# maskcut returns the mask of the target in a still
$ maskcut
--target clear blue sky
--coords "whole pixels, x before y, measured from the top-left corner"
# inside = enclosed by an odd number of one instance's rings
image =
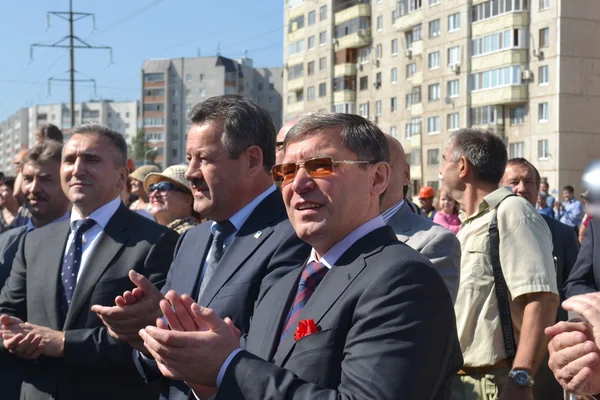
[[[248,55],[258,67],[281,66],[283,56],[283,0],[263,0],[256,2],[237,0],[73,0],[73,11],[96,13],[96,30],[94,34],[91,16],[75,23],[75,34],[92,45],[112,46],[114,64],[110,65],[109,51],[80,49],[75,52],[75,69],[82,73],[78,78],[95,78],[97,82],[97,98],[120,101],[140,99],[140,72],[144,59],[181,57],[207,56],[215,56],[219,43],[222,56],[240,59],[248,49]],[[18,1],[0,0],[0,47],[2,54],[0,65],[0,122],[22,107],[70,101],[68,82],[53,83],[48,95],[48,77],[68,78],[69,54],[67,49],[35,48],[30,62],[30,45],[34,43],[52,44],[68,34],[68,22],[54,16],[50,17],[50,29],[47,30],[47,11],[68,11],[69,0],[36,0]],[[79,83],[76,87],[76,101],[87,101],[95,97],[91,83]]]

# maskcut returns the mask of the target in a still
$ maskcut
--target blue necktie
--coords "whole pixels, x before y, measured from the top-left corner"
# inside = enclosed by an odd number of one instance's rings
[[[92,219],[81,219],[72,223],[73,238],[65,256],[63,262],[61,274],[61,287],[62,291],[61,302],[61,313],[64,320],[67,314],[77,281],[77,276],[80,268],[82,256],[82,240],[83,234],[97,223]]]
[[[215,224],[215,229],[207,263],[206,269],[204,273],[198,294],[197,300],[199,301],[218,265],[225,251],[225,239],[236,231],[236,227],[228,220]]]

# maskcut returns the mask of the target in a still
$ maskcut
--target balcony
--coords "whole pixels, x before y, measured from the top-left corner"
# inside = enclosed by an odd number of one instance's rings
[[[519,12],[513,12],[501,15],[473,23],[471,27],[472,33],[472,37],[483,36],[506,29],[518,27],[527,27],[529,24],[529,17],[528,12],[524,11]]]
[[[410,109],[412,116],[419,116],[423,114],[423,107],[422,103],[419,103],[411,105]]]
[[[143,83],[144,88],[161,88],[165,86],[165,82],[163,81],[153,81],[151,82],[144,82],[144,85]]]
[[[424,41],[422,40],[418,40],[420,41],[413,42],[410,50],[411,52],[411,56],[419,56],[423,54],[423,45]]]
[[[511,49],[474,57],[471,58],[471,72],[475,73],[476,72],[492,69],[495,67],[500,67],[506,65],[527,64],[528,60],[528,49]]]
[[[526,103],[528,100],[528,87],[525,85],[516,85],[512,86],[506,86],[497,88],[481,90],[475,92],[471,92],[471,106],[474,107],[498,104],[513,104]]]
[[[299,77],[301,78],[296,78],[288,81],[287,84],[287,91],[292,92],[298,91],[303,89],[304,87],[304,77]]]
[[[496,134],[501,137],[504,137],[505,127],[503,124],[487,124],[483,125],[474,125],[471,127],[478,128],[488,130]]]
[[[346,103],[350,102],[352,103],[356,101],[356,91],[354,90],[342,90],[334,92],[334,101],[333,99],[334,104],[341,103]]]
[[[413,74],[411,78],[408,78],[408,79],[413,86],[418,86],[422,85],[423,81],[423,73],[421,72],[417,72]]]
[[[287,16],[288,20],[290,20],[296,17],[298,17],[304,14],[306,10],[304,5],[303,4],[292,8],[288,8],[288,12]]]
[[[404,32],[410,30],[413,26],[423,22],[424,20],[424,12],[422,8],[411,13],[406,14],[396,19],[394,26],[395,26],[397,31]]]
[[[164,103],[165,99],[165,97],[163,96],[144,96],[143,101],[145,103],[158,103],[156,102]]]
[[[370,44],[371,38],[371,29],[364,29],[349,35],[344,36],[335,40],[336,44],[336,50],[339,50],[349,48],[358,48],[366,46]]]
[[[289,43],[293,43],[304,38],[305,36],[305,32],[304,28],[300,28],[293,32],[289,33],[288,32],[287,42]]]
[[[348,76],[355,75],[356,73],[356,63],[345,63],[341,64],[338,64],[334,66],[334,76]]]
[[[371,8],[370,4],[357,4],[353,6],[342,10],[343,11],[336,12],[334,16],[334,20],[336,25],[361,17],[371,17]]]

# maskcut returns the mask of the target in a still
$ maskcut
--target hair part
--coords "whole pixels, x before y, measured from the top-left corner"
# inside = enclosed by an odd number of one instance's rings
[[[61,156],[63,147],[62,143],[57,141],[48,139],[43,139],[40,143],[35,145],[23,158],[21,162],[21,165],[28,163],[38,164],[46,162],[52,162],[61,163]]]
[[[452,157],[451,162],[457,162],[463,156],[467,159],[472,166],[475,178],[486,183],[493,185],[498,185],[503,177],[507,163],[508,157],[505,144],[500,137],[488,130],[472,128],[463,128],[453,133],[450,137],[450,150]]]
[[[276,133],[273,121],[268,112],[247,98],[237,95],[223,95],[210,98],[194,106],[188,115],[190,123],[198,125],[208,122],[222,123],[223,127],[221,142],[228,152],[231,159],[238,159],[245,150],[252,146],[258,146],[263,152],[263,167],[268,174],[275,163],[275,151]]]
[[[507,166],[511,166],[514,165],[519,166],[530,169],[534,172],[536,186],[539,187],[542,182],[541,181],[541,177],[538,170],[537,169],[533,164],[526,159],[521,157],[517,157],[519,158],[513,158],[509,160],[508,159]]]
[[[116,167],[126,167],[127,163],[127,144],[124,137],[119,133],[102,124],[94,123],[87,123],[76,126],[71,132],[72,136],[77,135],[94,135],[106,138],[113,146],[117,151],[117,152],[114,158]]]

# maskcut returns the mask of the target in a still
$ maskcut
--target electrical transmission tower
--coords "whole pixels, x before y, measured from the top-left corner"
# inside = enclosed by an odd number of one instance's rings
[[[71,128],[75,125],[75,82],[93,82],[95,91],[95,80],[90,78],[86,79],[75,79],[75,74],[80,72],[75,69],[74,49],[105,49],[110,51],[110,62],[112,65],[112,48],[107,46],[93,46],[80,38],[74,34],[74,23],[84,18],[91,16],[93,20],[94,31],[95,29],[95,15],[91,13],[73,12],[73,0],[69,0],[69,11],[65,12],[51,11],[47,13],[47,18],[48,28],[50,28],[50,17],[53,15],[69,22],[69,34],[53,44],[47,44],[37,43],[31,45],[30,54],[31,59],[33,60],[33,47],[40,47],[68,48],[70,52],[70,69],[66,72],[70,75],[69,79],[63,79],[56,77],[52,77],[48,79],[48,91],[50,92],[51,81],[57,81],[70,82]],[[64,43],[68,40],[68,44]]]

